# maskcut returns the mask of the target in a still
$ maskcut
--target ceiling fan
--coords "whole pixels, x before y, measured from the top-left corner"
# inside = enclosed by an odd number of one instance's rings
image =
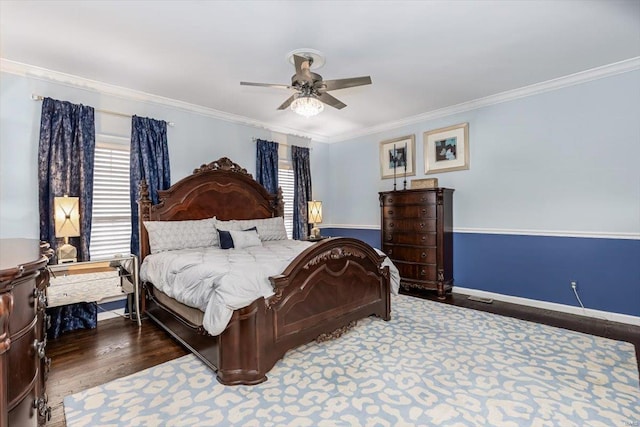
[[[338,109],[346,108],[346,104],[326,92],[335,90],[370,84],[372,83],[370,76],[357,77],[332,80],[323,80],[321,75],[310,71],[314,59],[312,55],[306,56],[293,54],[293,59],[295,67],[295,73],[291,78],[291,85],[244,82],[240,82],[241,85],[279,88],[284,89],[291,89],[297,91],[278,107],[278,110],[283,110],[290,107],[299,114],[309,117],[317,114],[323,110],[323,103]]]

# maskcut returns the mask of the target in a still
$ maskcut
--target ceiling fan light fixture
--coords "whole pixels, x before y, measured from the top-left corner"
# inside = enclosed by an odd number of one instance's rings
[[[319,100],[313,96],[309,95],[297,97],[291,104],[291,109],[298,114],[308,118],[314,116],[318,114],[324,110],[324,104]]]

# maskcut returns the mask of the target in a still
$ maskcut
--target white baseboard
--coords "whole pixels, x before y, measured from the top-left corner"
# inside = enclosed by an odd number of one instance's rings
[[[474,296],[492,299],[505,302],[533,307],[589,317],[597,319],[610,321],[640,326],[640,317],[636,316],[622,314],[591,309],[584,309],[577,307],[561,304],[501,294],[479,290],[454,286],[453,292]]]

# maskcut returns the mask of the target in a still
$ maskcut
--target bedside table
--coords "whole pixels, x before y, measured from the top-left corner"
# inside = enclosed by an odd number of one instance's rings
[[[312,238],[310,237],[306,239],[306,241],[311,242],[318,242],[322,240],[324,240],[330,238],[329,236],[323,236],[316,238]]]
[[[135,309],[135,314],[138,326],[141,326],[141,320],[139,302],[138,258],[134,255],[124,255],[104,260],[58,264],[46,266],[50,274],[50,283],[47,289],[48,307],[53,307],[82,302],[108,302],[124,295],[133,294]],[[129,313],[133,320],[133,311],[130,306]]]

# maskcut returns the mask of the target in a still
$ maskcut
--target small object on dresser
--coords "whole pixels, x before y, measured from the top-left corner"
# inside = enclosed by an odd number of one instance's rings
[[[411,183],[411,189],[425,189],[438,188],[438,179],[436,178],[425,178],[427,179],[412,180]]]

